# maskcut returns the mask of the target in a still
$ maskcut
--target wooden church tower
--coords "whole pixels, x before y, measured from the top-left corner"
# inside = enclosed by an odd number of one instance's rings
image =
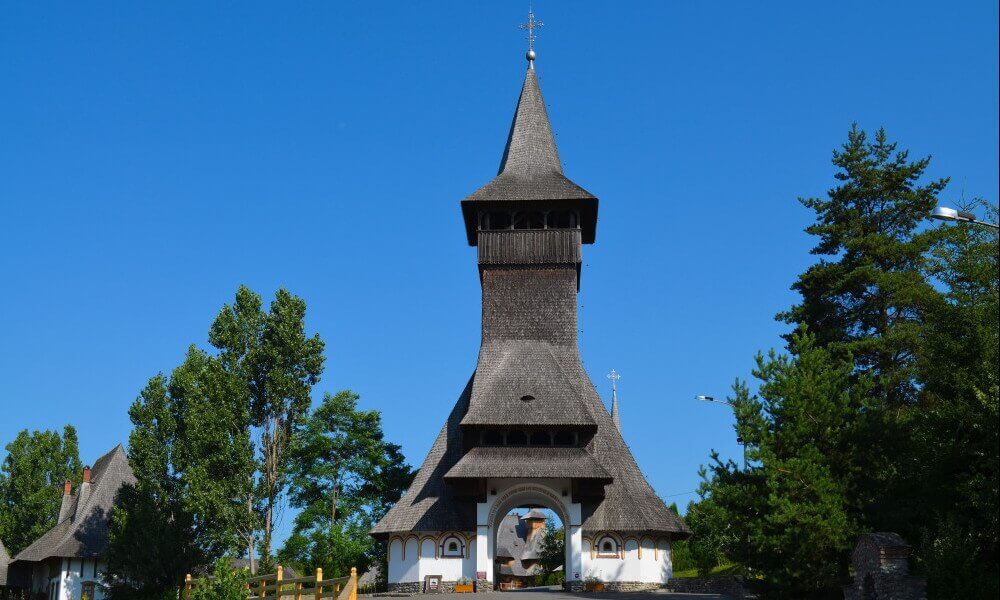
[[[555,511],[566,529],[565,576],[569,589],[580,589],[585,578],[600,578],[609,589],[627,590],[660,587],[671,575],[671,541],[688,537],[688,527],[664,504],[644,478],[620,432],[582,366],[578,348],[577,300],[583,245],[595,242],[599,200],[564,175],[534,67],[534,51],[528,50],[528,67],[497,176],[461,202],[469,245],[477,247],[482,294],[482,339],[477,368],[448,418],[409,490],[371,532],[389,543],[388,580],[392,591],[423,592],[426,576],[440,576],[445,590],[462,578],[476,579],[478,592],[494,589],[497,527],[512,508],[541,507]]]

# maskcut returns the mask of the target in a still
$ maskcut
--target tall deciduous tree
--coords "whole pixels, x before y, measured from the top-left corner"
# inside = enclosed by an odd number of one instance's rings
[[[249,408],[238,378],[227,372],[218,360],[191,346],[184,361],[167,379],[161,375],[152,378],[129,411],[134,427],[130,436],[129,455],[138,483],[122,490],[112,520],[106,584],[114,600],[156,597],[169,591],[187,573],[226,552],[242,547],[254,530],[254,514],[247,511],[245,501],[253,495],[254,464],[249,436]]]
[[[377,411],[358,410],[358,396],[347,390],[333,395],[326,394],[322,402],[295,433],[291,461],[291,504],[303,510],[297,515],[292,534],[279,555],[282,560],[307,569],[322,567],[325,573],[344,576],[353,565],[363,572],[372,564],[380,562],[380,546],[366,534],[372,526],[401,495],[412,479],[412,470],[404,461],[397,446],[384,440],[380,415]]]
[[[234,375],[245,388],[249,401],[250,424],[255,428],[258,460],[258,496],[263,511],[261,545],[261,556],[270,559],[276,512],[288,484],[290,449],[294,432],[305,421],[310,405],[312,387],[318,382],[324,368],[323,343],[318,335],[307,336],[305,332],[305,301],[282,289],[278,291],[267,312],[263,310],[260,297],[244,286],[240,286],[233,305],[226,305],[220,312],[210,330],[209,341],[219,352],[219,359],[227,373]],[[246,506],[250,511],[254,508],[252,501]]]
[[[81,480],[82,468],[79,456],[77,435],[74,426],[66,425],[61,435],[55,431],[21,431],[14,440],[6,446],[7,455],[0,467],[0,536],[11,555],[15,555],[57,523],[64,481],[69,480],[76,484]]]

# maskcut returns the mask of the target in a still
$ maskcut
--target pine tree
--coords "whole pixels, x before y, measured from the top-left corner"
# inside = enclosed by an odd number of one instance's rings
[[[851,361],[817,345],[815,337],[803,330],[790,337],[790,355],[758,355],[754,375],[760,382],[759,393],[752,396],[746,384],[735,384],[732,401],[737,413],[737,433],[746,442],[751,468],[743,472],[731,461],[724,463],[715,456],[700,492],[705,500],[697,504],[690,519],[698,530],[712,530],[721,538],[705,548],[692,547],[703,571],[713,549],[721,549],[729,560],[748,566],[752,573],[762,573],[772,595],[780,597],[802,597],[834,589],[846,574],[846,553],[860,529],[854,491],[861,470],[854,449],[858,442],[858,415],[866,405],[870,386],[867,376],[855,380]]]
[[[924,313],[940,302],[940,295],[922,273],[926,257],[939,235],[936,230],[918,231],[949,180],[941,179],[921,183],[931,158],[910,161],[908,152],[889,142],[882,128],[870,143],[865,132],[852,125],[847,142],[832,156],[839,185],[829,191],[827,198],[806,198],[799,201],[816,212],[816,222],[805,230],[820,239],[811,253],[824,257],[802,274],[791,288],[802,294],[802,302],[777,317],[796,326],[804,323],[820,344],[853,356],[858,371],[870,375],[874,383],[873,393],[883,406],[894,409],[916,402],[916,356]]]

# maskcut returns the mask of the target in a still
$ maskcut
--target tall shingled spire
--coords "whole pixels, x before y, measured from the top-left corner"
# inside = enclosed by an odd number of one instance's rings
[[[562,167],[535,70],[529,69],[526,73],[525,78],[500,165],[498,175],[507,173],[521,177],[543,176],[547,173],[562,174]]]
[[[536,202],[572,204],[573,208],[579,211],[582,240],[584,244],[594,243],[596,233],[598,201],[596,197],[572,181],[564,175],[562,166],[536,72],[530,60],[502,156],[497,176],[462,201],[462,207],[469,244],[475,246],[478,242],[478,215],[484,208],[483,203],[491,203],[496,206]]]

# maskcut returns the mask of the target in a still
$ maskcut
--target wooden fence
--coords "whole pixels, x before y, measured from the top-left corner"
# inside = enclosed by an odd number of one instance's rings
[[[248,600],[318,600],[326,598],[333,598],[337,600],[357,600],[358,585],[356,568],[352,567],[350,576],[332,579],[323,579],[322,568],[317,568],[315,575],[306,577],[284,578],[282,566],[277,566],[277,572],[250,577],[246,585]],[[193,589],[198,585],[198,581],[205,578],[194,578],[188,573],[184,583],[184,600],[189,600]]]

